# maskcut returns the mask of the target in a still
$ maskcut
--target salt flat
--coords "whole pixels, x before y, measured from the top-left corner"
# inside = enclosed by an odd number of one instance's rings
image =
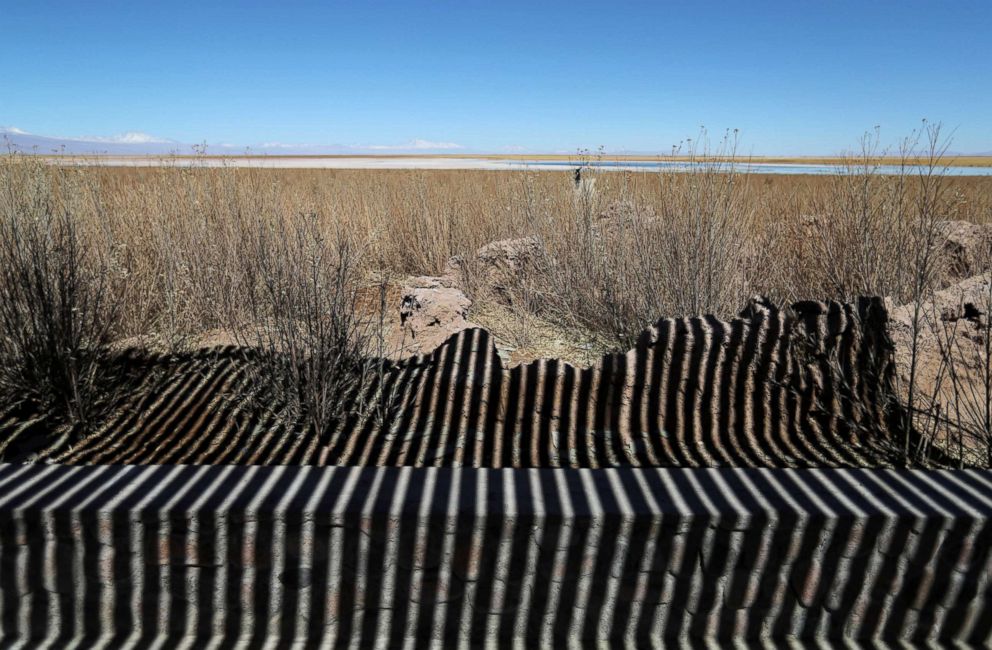
[[[361,157],[296,156],[288,157],[266,156],[226,156],[222,157],[166,156],[74,156],[51,158],[50,160],[73,164],[91,166],[115,166],[138,167],[171,166],[278,168],[285,169],[413,169],[462,170],[467,169],[506,170],[534,168],[561,169],[557,164],[535,165],[519,161],[511,161],[464,158],[418,157]]]
[[[730,170],[731,164],[727,162],[690,162],[670,159],[640,160],[620,159],[525,159],[430,156],[160,156],[51,156],[46,158],[52,162],[88,166],[133,167],[239,167],[285,169],[345,169],[470,170],[563,171],[582,166],[604,171],[635,171],[644,172],[673,171],[677,172],[711,166],[723,170]],[[738,160],[732,164],[735,171],[752,174],[829,175],[844,173],[844,167],[838,164],[761,162]],[[992,176],[992,168],[949,164],[941,170],[943,174],[951,176]],[[881,164],[874,168],[875,172],[884,175],[896,175],[923,169],[909,164],[901,173],[899,165]]]

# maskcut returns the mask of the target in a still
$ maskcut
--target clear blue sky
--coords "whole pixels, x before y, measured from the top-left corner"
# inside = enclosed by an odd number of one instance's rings
[[[953,151],[992,151],[992,0],[871,2],[867,1],[711,2],[376,2],[60,2],[0,0],[0,123],[44,135],[107,135],[136,130],[185,142],[394,144],[419,139],[459,143],[472,150],[499,151],[516,146],[538,151],[565,151],[603,146],[612,151],[666,150],[704,124],[712,135],[738,127],[748,153],[831,154],[854,146],[862,133],[878,124],[889,140],[908,134],[925,117],[954,129]]]

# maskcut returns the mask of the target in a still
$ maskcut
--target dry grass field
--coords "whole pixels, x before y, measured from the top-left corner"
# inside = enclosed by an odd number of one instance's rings
[[[547,248],[546,266],[523,278],[535,294],[524,300],[535,311],[578,324],[602,334],[624,338],[658,317],[711,312],[724,316],[735,313],[751,295],[762,293],[782,303],[801,298],[847,298],[865,294],[891,296],[901,303],[912,297],[904,246],[915,219],[919,179],[851,176],[730,175],[703,169],[690,173],[596,173],[593,192],[576,192],[569,172],[385,170],[299,170],[175,167],[141,168],[54,168],[17,156],[4,159],[0,172],[7,207],[69,213],[106,261],[127,303],[118,326],[121,337],[160,332],[191,333],[220,326],[216,293],[243,258],[246,236],[275,224],[314,219],[328,237],[349,241],[356,255],[356,272],[364,281],[441,273],[452,256],[467,258],[488,242],[537,235]],[[992,177],[940,178],[940,219],[992,222]],[[821,225],[821,217],[835,224],[841,217],[862,218],[857,234]],[[842,260],[819,254],[821,248],[845,251]],[[861,241],[825,241],[856,234]]]
[[[864,295],[890,296],[894,305],[922,304],[950,283],[948,263],[938,252],[943,222],[992,223],[992,177],[942,177],[935,159],[930,173],[883,176],[852,159],[848,173],[835,176],[740,175],[709,166],[657,173],[589,172],[578,189],[569,171],[292,170],[182,166],[127,168],[63,166],[10,154],[0,161],[0,276],[7,306],[42,301],[55,325],[33,324],[36,334],[76,351],[126,340],[168,349],[188,346],[210,332],[228,332],[237,341],[283,349],[300,343],[296,323],[324,323],[331,314],[332,327],[311,332],[301,346],[353,345],[355,355],[375,340],[376,312],[394,310],[395,284],[407,276],[438,275],[455,268],[473,303],[468,317],[517,349],[516,361],[551,354],[586,363],[605,350],[627,349],[644,326],[662,317],[711,313],[724,318],[736,314],[751,296],[761,294],[782,305],[800,299],[851,299]],[[494,293],[475,252],[490,242],[531,237],[538,250]],[[0,381],[5,389],[40,382],[56,383],[75,417],[86,418],[82,396],[88,379],[84,366],[56,380],[9,370]],[[987,358],[984,373],[971,380],[974,440],[992,442],[988,403],[992,388]],[[907,394],[911,412],[930,413],[951,381],[918,395],[915,354]],[[24,309],[0,313],[0,327],[26,329]],[[7,343],[5,363],[13,369],[31,343]],[[927,323],[922,307],[914,312],[914,333]],[[938,409],[934,435],[951,427]],[[60,349],[54,344],[46,353],[57,368]]]

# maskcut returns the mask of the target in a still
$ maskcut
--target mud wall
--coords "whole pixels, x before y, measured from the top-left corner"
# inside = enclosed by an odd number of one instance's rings
[[[198,464],[427,466],[507,468],[536,467],[600,468],[621,466],[736,467],[885,466],[901,464],[905,438],[889,425],[898,422],[891,397],[892,352],[885,332],[886,314],[880,300],[862,300],[855,304],[803,302],[783,311],[755,302],[740,317],[727,322],[710,317],[662,320],[645,330],[628,353],[607,355],[590,367],[578,367],[553,359],[507,368],[498,357],[492,334],[478,328],[459,332],[430,354],[370,370],[363,385],[343,398],[346,405],[366,404],[319,434],[280,414],[279,400],[251,400],[254,373],[258,373],[250,349],[203,350],[188,356],[118,359],[130,376],[118,405],[89,436],[46,430],[45,421],[20,412],[0,421],[0,442],[8,434],[13,442],[1,451],[7,461],[39,460],[70,464]]]
[[[573,639],[647,642],[690,637],[773,639],[827,637],[988,641],[992,638],[989,549],[992,545],[992,472],[745,469],[526,469],[305,467],[0,465],[0,628],[4,641],[167,641],[345,642],[394,646],[408,639],[459,644],[519,640],[531,647]]]

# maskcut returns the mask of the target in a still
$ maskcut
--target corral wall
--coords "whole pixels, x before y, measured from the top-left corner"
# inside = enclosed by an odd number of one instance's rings
[[[285,415],[279,395],[260,396],[259,373],[271,372],[250,348],[223,348],[173,356],[132,351],[108,361],[126,380],[114,408],[85,434],[81,426],[69,431],[54,426],[22,402],[0,413],[0,458],[11,463],[28,460],[69,464],[184,464],[430,466],[496,468],[549,467],[870,467],[902,465],[906,439],[900,426],[904,421],[892,395],[892,350],[885,331],[886,313],[880,299],[861,299],[855,304],[800,302],[783,311],[754,300],[741,317],[724,322],[711,316],[662,320],[644,331],[631,351],[607,355],[588,368],[548,359],[509,368],[500,361],[492,334],[482,329],[461,330],[431,354],[376,366],[342,399],[348,414],[318,432],[294,415]],[[949,461],[934,449],[928,465],[945,467]],[[910,432],[911,447],[919,446],[915,431]]]
[[[988,640],[992,634],[989,549],[992,538],[992,473],[979,471],[724,469],[529,469],[305,467],[0,465],[0,628],[4,640],[170,641],[215,639],[302,644],[319,640],[390,646],[409,639],[457,645],[523,641],[531,647],[568,639],[628,641],[642,645],[678,637],[758,638],[815,637]]]

